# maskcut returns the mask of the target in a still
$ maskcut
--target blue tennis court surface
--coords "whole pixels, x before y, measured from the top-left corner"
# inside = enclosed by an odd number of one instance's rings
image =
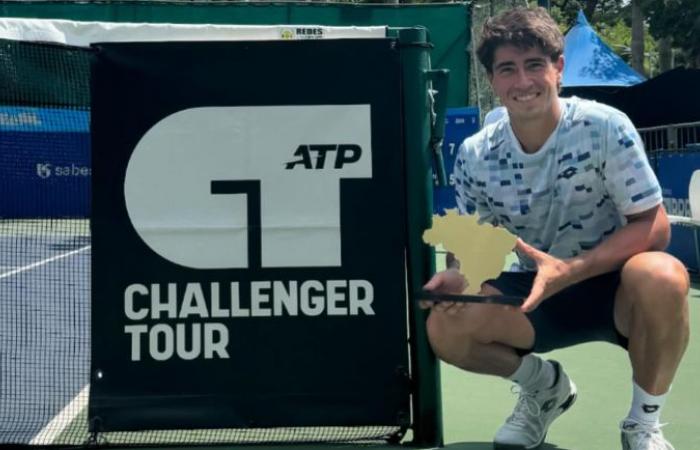
[[[41,433],[56,432],[61,425],[61,412],[72,402],[88,382],[90,349],[89,342],[90,239],[88,235],[69,235],[81,228],[76,220],[63,229],[38,221],[2,223],[0,228],[0,292],[3,298],[0,302],[0,368],[0,396],[4,401],[0,411],[0,432],[6,440],[22,443],[32,442]],[[50,430],[46,429],[51,422]]]

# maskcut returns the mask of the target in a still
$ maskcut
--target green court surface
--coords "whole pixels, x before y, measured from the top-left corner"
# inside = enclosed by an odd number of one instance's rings
[[[578,398],[574,406],[553,424],[543,449],[588,450],[620,449],[618,423],[628,413],[631,397],[631,371],[626,352],[615,346],[603,343],[591,343],[549,353],[542,356],[560,361],[578,387]],[[498,378],[469,374],[450,366],[442,365],[442,377],[444,428],[446,448],[453,450],[475,450],[490,449],[492,436],[512,409],[517,396],[509,391],[509,383]],[[664,433],[677,450],[700,450],[700,434],[697,430],[697,422],[700,418],[700,307],[700,280],[695,277],[689,297],[691,308],[691,339],[662,415],[662,421],[669,424],[663,428]]]
[[[543,356],[560,361],[579,388],[578,400],[572,408],[553,424],[542,450],[620,450],[618,422],[628,413],[631,396],[631,372],[626,353],[613,345],[601,343],[591,343],[549,353]],[[491,439],[496,430],[512,410],[517,395],[511,392],[509,383],[499,378],[470,374],[444,364],[441,368],[445,448],[451,450],[487,450],[492,448]],[[700,327],[700,279],[695,278],[689,297],[691,308],[691,341],[677,376],[662,416],[662,421],[669,424],[663,428],[665,434],[677,450],[700,450],[700,434],[695,426],[700,416],[700,338],[697,332]],[[318,450],[360,448],[369,449],[396,449],[402,447],[382,445],[322,445],[266,446],[254,446],[266,450],[295,449],[309,449]],[[214,448],[234,448],[239,446],[228,445]]]

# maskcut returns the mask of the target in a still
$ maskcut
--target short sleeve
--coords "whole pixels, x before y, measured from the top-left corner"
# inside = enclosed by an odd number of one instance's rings
[[[610,114],[606,129],[604,156],[601,166],[605,185],[609,195],[622,215],[631,215],[643,212],[661,203],[662,195],[659,183],[648,161],[641,138],[629,118],[622,113],[616,112]]]

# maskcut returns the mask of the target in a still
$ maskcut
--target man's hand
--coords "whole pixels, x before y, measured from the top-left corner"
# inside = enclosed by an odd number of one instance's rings
[[[579,281],[576,276],[577,270],[576,271],[577,264],[575,260],[561,260],[552,256],[533,247],[518,238],[516,242],[516,250],[533,260],[537,267],[537,273],[530,293],[521,307],[522,312],[529,312],[534,310],[540,303],[558,292]]]
[[[461,294],[468,287],[468,282],[460,272],[455,268],[451,268],[434,275],[423,287],[426,290],[438,293],[451,294]],[[433,307],[437,310],[442,311],[448,311],[451,313],[455,313],[465,305],[452,302],[436,302],[423,300],[419,304],[421,308],[426,309]]]

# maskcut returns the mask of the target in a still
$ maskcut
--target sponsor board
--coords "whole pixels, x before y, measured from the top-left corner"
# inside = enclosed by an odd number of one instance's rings
[[[90,212],[89,204],[91,167],[90,156],[89,112],[82,110],[58,108],[16,107],[2,106],[0,110],[0,179],[9,185],[0,201],[0,215],[7,217],[24,218],[49,217],[88,217]]]
[[[655,171],[662,189],[663,204],[668,214],[690,217],[689,188],[690,179],[694,171],[700,169],[700,152],[689,148],[681,151],[655,152],[653,156]],[[691,270],[697,270],[700,263],[697,259],[696,250],[696,231],[691,227],[679,225],[672,225],[671,241],[666,251],[680,260]]]
[[[405,273],[404,189],[398,55],[390,40],[336,42],[307,40],[298,42],[236,43],[108,44],[101,47],[93,73],[93,141],[100,150],[93,153],[93,335],[90,422],[93,429],[105,431],[169,428],[334,425],[363,422],[390,425],[408,417]],[[279,60],[311,65],[318,58],[338,76],[323,82],[294,71],[279,82]]]
[[[447,179],[447,186],[439,186],[437,172],[434,167],[433,174],[434,187],[433,192],[433,213],[436,214],[444,215],[446,211],[457,207],[455,194],[453,170],[457,153],[462,142],[468,137],[475,133],[479,130],[479,112],[478,108],[470,107],[463,107],[461,108],[451,108],[447,110],[445,128],[445,136],[442,145],[442,153],[445,172]]]

